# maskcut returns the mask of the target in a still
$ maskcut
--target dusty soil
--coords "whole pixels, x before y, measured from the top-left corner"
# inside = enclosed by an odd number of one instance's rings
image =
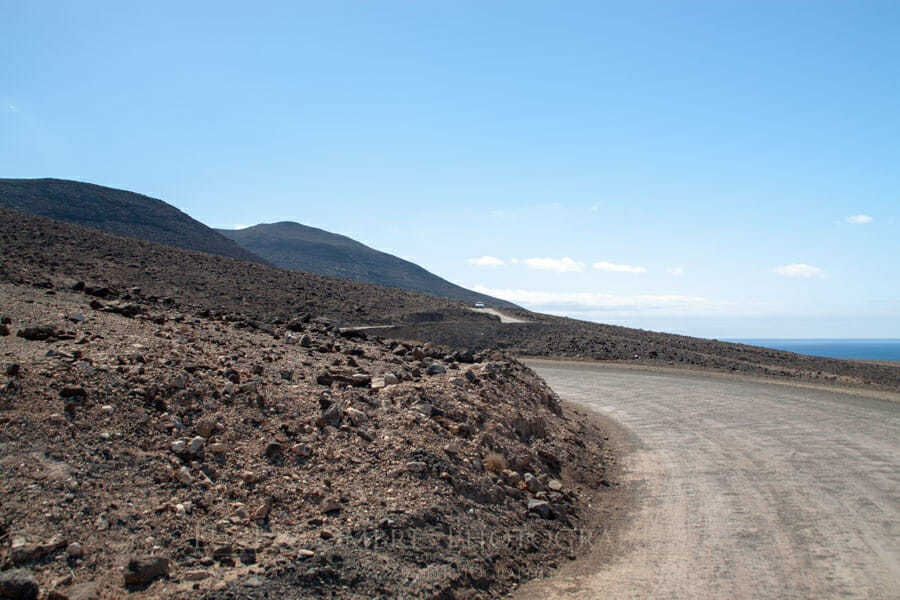
[[[431,346],[415,347],[339,331],[324,318],[300,319],[266,329],[250,327],[243,318],[196,309],[112,281],[115,287],[0,284],[5,335],[0,335],[0,558],[4,576],[25,576],[54,598],[307,598],[492,598],[524,581],[545,574],[578,552],[567,536],[591,521],[602,502],[608,456],[601,428],[576,409],[565,407],[532,371],[502,352],[462,352]]]
[[[606,538],[596,554],[563,567],[549,579],[529,583],[513,598],[520,600],[619,598],[675,599],[738,598],[896,598],[900,580],[900,405],[895,400],[870,398],[859,394],[688,373],[650,371],[599,364],[527,361],[563,398],[593,409],[621,423],[628,430],[619,453],[623,491],[635,494],[634,516],[616,536]]]

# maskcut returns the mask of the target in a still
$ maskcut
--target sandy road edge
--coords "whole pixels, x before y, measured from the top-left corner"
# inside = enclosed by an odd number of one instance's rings
[[[506,597],[510,600],[546,600],[545,591],[540,584],[549,579],[587,575],[601,569],[623,555],[622,535],[633,521],[641,507],[640,484],[626,480],[624,463],[627,456],[639,448],[640,443],[636,436],[615,420],[592,409],[563,399],[562,404],[568,417],[590,420],[603,432],[605,449],[611,459],[607,464],[605,475],[610,485],[597,490],[592,494],[590,502],[591,511],[587,516],[581,532],[586,535],[586,544],[578,547],[572,561],[564,562],[547,577],[525,582]]]
[[[583,368],[588,367],[620,369],[630,369],[640,371],[699,377],[708,377],[723,380],[740,381],[749,383],[768,384],[830,392],[873,399],[891,401],[900,403],[900,392],[895,392],[861,387],[807,383],[772,377],[763,377],[731,373],[709,369],[686,367],[673,367],[641,364],[624,361],[608,361],[561,359],[546,357],[519,356],[516,359],[525,364],[536,363],[544,365],[550,365],[554,364],[575,366]]]

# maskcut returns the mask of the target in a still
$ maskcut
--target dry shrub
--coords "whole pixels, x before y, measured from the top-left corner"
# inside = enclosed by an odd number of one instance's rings
[[[485,470],[491,472],[498,474],[507,468],[507,462],[504,456],[496,452],[490,452],[484,458],[483,462]]]

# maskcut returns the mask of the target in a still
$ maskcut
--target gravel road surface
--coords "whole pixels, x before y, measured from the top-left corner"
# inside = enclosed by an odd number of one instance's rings
[[[498,310],[490,308],[470,308],[474,312],[490,314],[500,318],[501,323],[529,323],[530,321],[518,318],[504,313]]]
[[[557,576],[525,586],[515,597],[524,600],[608,598],[900,598],[900,402],[835,392],[693,374],[674,374],[618,367],[544,361],[527,361],[563,398],[592,408],[620,423],[626,432],[622,461],[624,487],[632,488],[636,504],[629,518],[624,519],[613,546],[562,568]]]

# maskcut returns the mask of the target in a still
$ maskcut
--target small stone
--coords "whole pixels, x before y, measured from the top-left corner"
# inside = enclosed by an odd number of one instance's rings
[[[366,387],[370,385],[372,379],[370,375],[366,374],[355,374],[351,376],[351,384],[355,387]]]
[[[316,377],[316,383],[320,385],[330,386],[334,383],[334,378],[331,374],[326,372],[321,372]]]
[[[198,434],[204,438],[208,438],[212,436],[215,432],[217,427],[215,421],[211,419],[200,419],[196,424],[194,428],[197,434]]]
[[[51,326],[38,326],[26,328],[17,332],[17,336],[30,341],[41,341],[52,340],[57,337],[57,331]]]
[[[555,479],[550,479],[547,483],[547,487],[550,491],[555,492],[561,492],[563,488],[562,484],[559,480]]]
[[[312,455],[313,450],[308,444],[304,443],[298,443],[293,446],[291,450],[294,455],[301,457],[306,458]]]
[[[534,477],[532,473],[525,473],[523,479],[527,490],[533,493],[539,492],[543,490],[543,486],[538,478]]]
[[[188,486],[193,484],[193,478],[190,471],[186,466],[182,466],[176,473],[176,477],[179,482],[183,484]]]
[[[239,552],[239,556],[240,560],[243,564],[248,565],[256,564],[257,560],[257,550],[253,548],[242,548]]]
[[[307,549],[301,549],[297,551],[297,557],[303,560],[314,557],[315,556],[315,552],[311,550]]]
[[[552,515],[551,505],[546,501],[532,498],[528,500],[527,508],[528,512],[539,516],[542,518],[550,518]]]
[[[204,437],[196,436],[190,440],[187,444],[187,450],[190,454],[197,455],[201,453],[203,449],[205,441]]]
[[[300,338],[299,343],[301,347],[307,348],[311,347],[312,343],[312,341],[309,335],[307,334],[303,334]]]
[[[207,447],[209,451],[213,453],[218,455],[222,455],[226,453],[228,447],[224,443],[220,442],[216,442],[211,444]]]
[[[268,518],[270,513],[273,506],[273,500],[271,497],[267,497],[262,503],[261,505],[254,510],[252,515],[252,519],[256,521],[266,521]]]
[[[146,584],[160,577],[164,577],[168,575],[170,566],[168,559],[163,557],[139,556],[130,559],[125,569],[124,576],[124,581],[125,585],[141,585]]]
[[[326,514],[328,513],[340,511],[342,507],[341,503],[337,499],[333,498],[329,498],[322,501],[320,508],[321,512]]]
[[[431,403],[425,402],[421,402],[414,405],[412,409],[426,417],[431,417],[433,413],[434,409]]]
[[[318,424],[323,427],[327,425],[338,426],[342,419],[342,412],[340,408],[337,404],[332,404],[323,412],[318,421]]]
[[[365,423],[368,419],[368,415],[364,412],[354,407],[348,407],[344,412],[352,423],[356,424]]]
[[[272,441],[268,443],[265,447],[263,453],[265,457],[270,459],[278,457],[282,455],[284,450],[282,443]]]
[[[85,582],[76,585],[67,590],[65,596],[66,600],[101,600],[101,586],[96,582]],[[47,600],[50,600],[49,595]]]
[[[214,547],[212,551],[212,557],[216,560],[221,561],[224,559],[230,558],[233,553],[233,548],[231,544],[226,543],[220,544]]]
[[[83,558],[85,553],[83,547],[80,543],[76,542],[72,542],[67,546],[66,551],[68,558],[75,560]]]
[[[76,387],[66,386],[59,392],[59,396],[64,399],[82,399],[86,398],[87,394],[83,387]]]
[[[426,471],[427,467],[426,463],[417,461],[413,461],[407,463],[405,467],[408,472],[414,472],[421,473]]]
[[[0,597],[15,600],[34,600],[38,597],[39,589],[38,585],[30,572],[23,569],[14,569],[0,572]]]
[[[33,543],[28,543],[26,539],[20,536],[16,536],[12,538],[10,548],[10,559],[15,564],[19,564],[33,561],[40,557],[40,549],[38,545]]]
[[[434,363],[426,368],[425,373],[428,375],[437,375],[441,374],[446,373],[446,367],[438,363]]]
[[[205,570],[189,570],[184,573],[183,578],[186,581],[201,581],[207,579],[211,576],[209,572]]]
[[[15,377],[19,375],[20,371],[20,365],[16,363],[12,363],[7,366],[6,371],[6,375],[9,377]]]
[[[508,469],[501,472],[504,479],[508,485],[513,487],[517,487],[522,480],[521,476],[518,472]]]
[[[186,454],[187,450],[187,445],[186,440],[180,439],[171,443],[170,448],[173,453],[180,455]]]

